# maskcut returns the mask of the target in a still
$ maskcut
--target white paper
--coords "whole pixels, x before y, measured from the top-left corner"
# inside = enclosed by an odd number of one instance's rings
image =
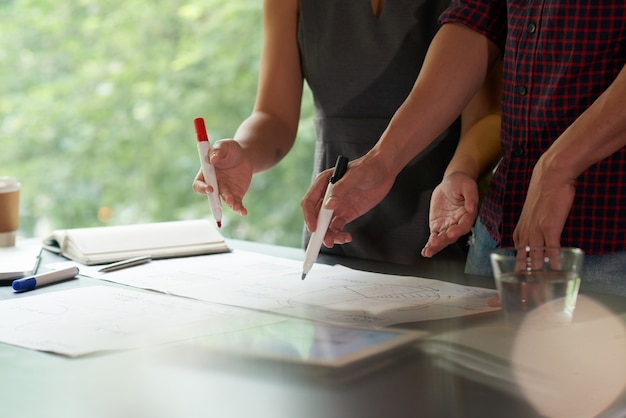
[[[77,356],[98,351],[127,349],[177,341],[246,327],[277,320],[273,317],[227,306],[211,304],[190,299],[110,286],[91,286],[62,291],[52,292],[9,300],[0,301],[0,342],[37,350],[52,352],[69,356]]]
[[[460,285],[431,279],[366,272],[341,266],[315,265],[305,280],[301,280],[302,262],[238,250],[233,253],[154,261],[148,264],[108,273],[98,273],[94,270],[83,271],[83,274],[131,286],[212,302],[280,313],[297,317],[341,325],[352,325],[380,327],[400,323],[439,319],[492,311],[487,305],[487,300],[496,294],[495,290]]]

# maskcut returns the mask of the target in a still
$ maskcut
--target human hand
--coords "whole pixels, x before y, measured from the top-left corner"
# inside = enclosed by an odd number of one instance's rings
[[[253,172],[251,163],[245,154],[239,143],[231,139],[224,139],[216,142],[210,152],[209,158],[215,169],[219,188],[219,192],[223,202],[234,211],[243,216],[247,215],[247,210],[243,204],[243,198],[249,187]],[[194,179],[192,187],[196,193],[207,194],[213,191],[211,187],[205,183],[201,169]]]
[[[343,230],[345,225],[367,212],[382,200],[390,190],[396,177],[386,173],[383,167],[363,157],[349,163],[348,170],[341,180],[334,184],[332,192],[327,201],[323,201],[328,182],[333,170],[328,169],[318,175],[302,200],[301,205],[306,225],[309,231],[314,232],[316,227],[320,207],[325,204],[326,208],[334,211],[332,219],[324,239],[324,245],[330,248],[335,244],[343,244],[352,240],[351,235]]]
[[[431,197],[429,216],[430,235],[428,241],[422,251],[422,256],[431,257],[449,245],[457,241],[460,237],[469,232],[477,216],[477,211],[479,197],[477,183],[472,177],[460,172],[456,172],[446,176],[443,180],[434,190]]]
[[[501,301],[499,295],[495,294],[497,295],[495,295],[487,300],[487,306],[489,307],[498,308],[496,307],[501,307]]]
[[[533,170],[528,190],[521,214],[513,234],[513,239],[516,247],[547,247],[556,248],[560,247],[560,239],[562,231],[573,202],[575,193],[575,179],[564,177],[560,170],[551,170],[541,158]]]

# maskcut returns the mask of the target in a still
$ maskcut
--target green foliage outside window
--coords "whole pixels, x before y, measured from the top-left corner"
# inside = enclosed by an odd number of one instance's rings
[[[211,217],[207,200],[190,189],[199,166],[192,119],[204,116],[211,141],[232,136],[239,123],[250,114],[255,97],[262,34],[261,0],[146,1],[142,0],[74,0],[66,3],[53,0],[0,0],[0,175],[16,176],[22,183],[20,227],[21,236],[38,236],[54,229]],[[302,112],[301,130],[293,150],[276,168],[256,176],[244,201],[250,213],[244,218],[225,208],[223,234],[229,238],[246,239],[299,247],[303,223],[299,203],[310,182],[314,139],[308,90]]]

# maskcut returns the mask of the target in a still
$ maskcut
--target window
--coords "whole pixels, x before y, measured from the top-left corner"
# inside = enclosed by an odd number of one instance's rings
[[[199,167],[193,124],[194,117],[204,117],[211,141],[231,136],[253,107],[261,45],[261,2],[257,0],[150,1],[86,0],[63,2],[52,0],[0,0],[0,175],[16,176],[22,183],[20,223],[20,236],[41,236],[53,229],[210,217],[207,199],[192,192],[191,183]],[[228,238],[247,239],[299,247],[303,223],[299,203],[311,180],[313,137],[310,97],[304,103],[301,130],[295,148],[276,168],[256,176],[244,201],[250,214],[242,218],[225,207],[223,234]]]

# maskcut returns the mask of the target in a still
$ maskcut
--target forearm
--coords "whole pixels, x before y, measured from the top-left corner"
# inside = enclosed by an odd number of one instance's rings
[[[456,172],[461,172],[476,180],[495,164],[501,153],[499,133],[500,127],[500,114],[491,114],[486,116],[471,127],[461,138],[454,155],[447,167],[443,177]]]
[[[295,140],[299,123],[303,86],[302,70],[300,66],[300,57],[297,42],[297,16],[298,4],[297,0],[264,0],[263,7],[263,46],[260,65],[258,90],[253,112],[240,126],[234,136],[252,165],[253,173],[257,173],[273,167],[289,152]]]
[[[494,67],[480,90],[472,99],[463,111],[461,118],[461,135],[456,151],[445,172],[444,177],[456,172],[460,172],[476,180],[482,175],[493,167],[501,155],[500,140],[500,130],[501,118],[500,114],[503,68],[501,60]]]
[[[297,125],[287,123],[268,113],[260,111],[255,111],[240,125],[235,134],[233,139],[239,142],[246,156],[252,164],[253,172],[256,173],[270,169],[278,163],[289,151],[292,147],[294,143],[297,131]]]
[[[614,82],[552,145],[544,154],[537,165],[555,177],[560,177],[572,181],[591,165],[609,156],[626,145],[626,69],[623,68]]]
[[[366,158],[375,159],[377,164],[385,167],[388,174],[394,177],[410,160],[424,149],[460,115],[463,109],[483,84],[491,66],[496,60],[499,54],[497,47],[483,36],[463,26],[448,23],[442,27],[431,44],[421,71],[408,98],[395,114],[390,124],[379,141]]]

